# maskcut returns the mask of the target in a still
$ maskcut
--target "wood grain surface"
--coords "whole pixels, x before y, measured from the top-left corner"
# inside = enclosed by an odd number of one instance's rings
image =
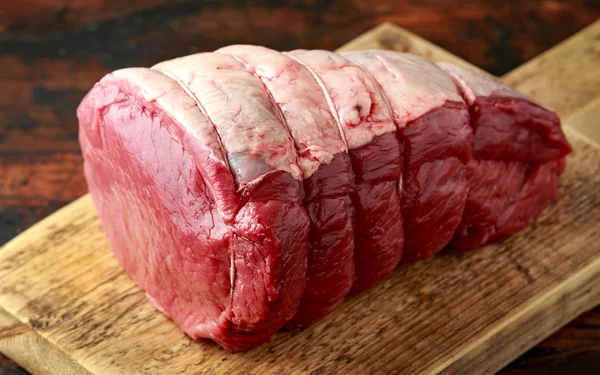
[[[568,135],[576,149],[563,180],[563,198],[546,213],[534,227],[523,231],[500,244],[469,252],[448,252],[429,261],[401,269],[379,287],[349,301],[328,319],[304,331],[278,334],[272,344],[244,353],[227,353],[206,342],[190,342],[166,318],[156,313],[111,256],[87,197],[50,217],[10,243],[0,253],[0,278],[7,281],[0,289],[0,304],[7,314],[0,315],[0,348],[36,372],[48,373],[48,363],[63,371],[102,373],[167,372],[197,373],[201,371],[263,373],[329,373],[337,369],[344,373],[389,373],[403,370],[409,373],[481,373],[495,371],[558,327],[597,303],[600,297],[600,259],[598,254],[600,198],[596,188],[600,182],[600,150],[583,140],[577,131],[569,130]],[[396,39],[394,46],[411,51],[428,47],[424,41],[387,25],[373,35],[375,47]],[[32,343],[44,348],[48,360],[43,363],[31,359],[23,349]],[[577,112],[572,122],[585,121],[591,113]],[[426,52],[434,59],[446,56],[437,48]],[[553,76],[536,77],[541,86]],[[595,111],[595,105],[583,105],[585,111]],[[352,45],[364,47],[367,39]],[[566,106],[562,115],[568,116],[570,110]],[[567,90],[555,95],[570,95]]]

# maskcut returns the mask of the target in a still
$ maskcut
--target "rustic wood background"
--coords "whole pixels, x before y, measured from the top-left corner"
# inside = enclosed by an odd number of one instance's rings
[[[117,68],[136,65],[148,66],[165,59],[236,43],[255,43],[278,49],[309,48],[333,49],[382,22],[391,21],[497,75],[502,75],[600,18],[600,1],[468,1],[436,0],[420,1],[348,0],[230,1],[138,0],[134,6],[118,0],[0,0],[0,186],[0,245],[28,227],[86,192],[78,146],[75,108],[84,94],[101,76]],[[597,374],[600,363],[600,307],[576,320],[503,370],[502,374]],[[0,354],[0,375],[26,373]]]

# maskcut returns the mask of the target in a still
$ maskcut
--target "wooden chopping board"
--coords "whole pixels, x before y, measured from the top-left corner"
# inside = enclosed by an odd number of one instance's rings
[[[287,374],[346,374],[435,373],[472,374],[493,373],[581,313],[600,303],[600,149],[592,143],[600,141],[600,21],[569,40],[505,76],[502,80],[557,110],[565,122],[567,135],[575,149],[561,182],[562,198],[542,215],[536,224],[501,243],[470,251],[447,251],[427,261],[400,269],[379,286],[349,300],[328,318],[304,331],[277,333],[272,343],[244,353],[228,353],[210,342],[189,340],[170,320],[154,310],[145,297],[115,261],[106,242],[89,196],[83,197],[28,230],[0,249],[0,350],[35,374],[186,374],[210,373]],[[377,48],[404,50],[438,60],[466,63],[421,38],[390,24],[385,24],[348,43],[342,50]]]

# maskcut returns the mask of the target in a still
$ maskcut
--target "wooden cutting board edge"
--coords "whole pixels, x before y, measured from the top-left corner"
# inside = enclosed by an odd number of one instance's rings
[[[561,282],[559,286],[540,294],[498,325],[475,339],[450,358],[431,364],[431,373],[454,372],[469,373],[469,369],[485,373],[494,372],[540,341],[549,334],[581,313],[593,307],[600,302],[600,260],[597,259],[575,274]],[[0,307],[0,350],[34,373],[51,373],[61,369],[59,374],[90,373],[62,351],[56,343],[49,342],[26,321],[17,318]],[[394,34],[404,39],[411,46],[407,50],[425,55],[436,60],[435,55],[439,53],[444,59],[464,64],[459,58],[449,59],[447,52],[417,36],[392,24],[383,24],[344,46],[342,50],[377,41],[377,48],[398,49],[398,39],[394,39]],[[48,229],[79,206],[83,207],[90,204],[88,194],[37,224],[7,244],[0,252],[4,256],[4,250],[21,248],[27,245],[27,236],[43,236]],[[513,340],[506,343],[503,338],[513,325],[522,328],[524,321],[534,326],[541,321],[549,324],[552,329],[534,337],[521,336],[524,342],[514,342],[514,333],[507,336]],[[577,124],[587,124],[600,107],[595,100],[584,106],[582,110],[567,118],[566,122],[578,130],[575,136],[584,138],[589,141],[590,137],[579,129]],[[559,315],[554,314],[541,320],[536,318],[545,311],[553,311],[549,307],[558,304],[566,308]],[[572,39],[582,38],[579,34],[543,55],[547,56],[569,44]],[[483,350],[492,350],[499,353],[490,360],[489,355],[483,356],[477,354]],[[580,34],[588,33],[590,28],[598,29],[598,22]],[[482,364],[474,359],[486,357],[486,363]],[[40,354],[31,356],[31,351]],[[573,129],[567,133],[576,133]],[[499,351],[498,345],[504,349]]]
[[[456,354],[432,366],[427,373],[434,374],[450,374],[465,373],[492,374],[503,368],[522,354],[539,343],[578,316],[592,309],[600,303],[600,257],[578,272],[563,280],[559,285],[550,287],[522,306],[515,310],[513,314],[499,321],[497,325],[472,340]]]
[[[33,374],[49,374],[72,375],[92,374],[61,349],[60,346],[47,340],[43,335],[39,333],[28,323],[23,323],[0,307],[0,351],[24,368]]]

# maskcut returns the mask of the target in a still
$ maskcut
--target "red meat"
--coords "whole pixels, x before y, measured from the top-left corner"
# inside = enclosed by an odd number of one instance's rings
[[[532,102],[523,95],[485,75],[448,63],[438,64],[453,77],[465,100],[470,105],[471,125],[473,132],[472,159],[468,168],[469,191],[463,217],[452,241],[453,247],[472,248],[506,237],[531,224],[549,203],[558,197],[558,178],[564,167],[564,157],[572,150],[560,127],[560,120],[555,113]]]
[[[354,191],[354,178],[346,146],[335,119],[328,106],[327,100],[318,83],[307,68],[297,61],[279,52],[258,46],[234,45],[216,51],[234,56],[244,63],[249,71],[260,78],[281,110],[283,118],[294,141],[298,157],[298,163],[303,173],[305,193],[304,204],[311,222],[307,264],[306,286],[298,311],[287,327],[307,326],[325,316],[342,303],[355,279],[354,264],[354,208],[351,198]]]
[[[558,194],[558,179],[565,167],[565,156],[571,151],[556,114],[485,75],[449,64],[435,65],[419,57],[394,52],[370,51],[340,55],[331,52],[299,50],[283,53],[256,46],[230,46],[213,53],[201,53],[161,63],[151,69],[135,68],[112,72],[95,85],[79,106],[80,136],[86,178],[104,230],[118,260],[155,305],[193,338],[210,338],[227,349],[244,350],[268,341],[280,328],[310,325],[338,307],[347,293],[358,293],[378,283],[394,270],[404,256],[405,263],[426,258],[448,244],[469,249],[505,237],[530,224]]]
[[[118,259],[158,309],[170,316],[192,338],[207,337],[230,349],[247,349],[266,341],[294,315],[301,297],[305,280],[308,219],[302,206],[300,184],[286,171],[272,171],[253,181],[244,180],[243,173],[237,173],[239,193],[225,159],[225,152],[212,125],[193,100],[171,79],[155,71],[146,69],[127,69],[107,76],[91,90],[79,107],[80,137],[89,187],[109,241]],[[249,158],[237,165],[244,165],[253,160]]]
[[[450,77],[437,66],[418,56],[387,51],[362,51],[343,54],[348,58],[364,67],[376,78],[389,101],[403,146],[403,152],[402,209],[405,239],[402,263],[409,263],[429,257],[443,248],[449,243],[462,216],[467,194],[466,167],[470,157],[471,135],[468,109]]]
[[[313,51],[297,50],[289,53],[308,67],[318,79],[338,120],[348,147],[354,173],[357,192],[355,198],[356,215],[354,259],[355,257],[356,280],[350,293],[358,293],[367,289],[387,277],[395,268],[401,259],[404,239],[400,201],[400,193],[398,187],[402,171],[402,159],[401,150],[388,104],[374,78],[363,69],[344,58],[331,52],[318,50]]]

